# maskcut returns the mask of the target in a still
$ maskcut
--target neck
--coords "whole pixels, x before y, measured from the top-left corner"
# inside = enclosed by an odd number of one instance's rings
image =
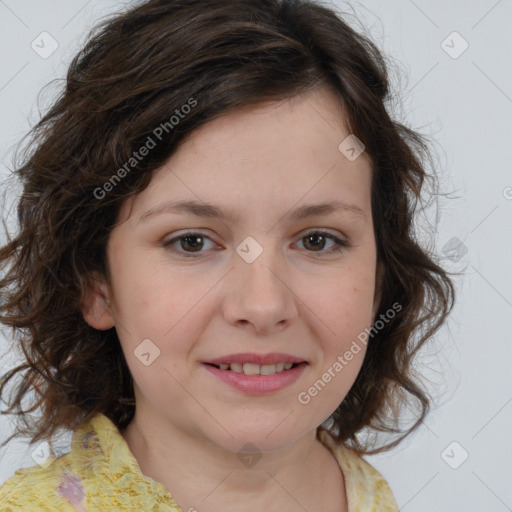
[[[157,425],[153,422],[146,422],[136,414],[133,421],[122,433],[143,474],[163,484],[184,511],[195,510],[207,512],[221,509],[241,511],[264,510],[269,511],[276,510],[299,511],[320,509],[319,503],[329,502],[330,506],[322,510],[345,511],[346,503],[343,476],[337,462],[329,450],[316,439],[316,431],[312,431],[290,444],[274,452],[256,454],[253,459],[225,450],[199,434],[180,430],[172,425]],[[159,435],[158,432],[165,432],[165,436]]]

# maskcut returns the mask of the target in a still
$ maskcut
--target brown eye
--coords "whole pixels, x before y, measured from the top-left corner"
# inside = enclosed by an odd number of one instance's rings
[[[181,248],[187,251],[191,248],[192,252],[197,252],[202,246],[204,244],[203,237],[195,235],[188,235],[179,239]]]
[[[316,251],[318,249],[322,249],[325,247],[326,239],[327,238],[320,234],[310,234],[312,235],[307,235],[302,239],[306,241],[305,246],[307,248],[311,248]]]
[[[201,250],[204,248],[206,240],[213,244],[210,238],[199,232],[188,232],[163,242],[162,246],[182,256],[189,257],[196,257],[201,255],[207,251]]]
[[[308,252],[313,252],[321,254],[319,255],[330,254],[336,252],[341,252],[343,247],[348,247],[348,243],[327,232],[318,231],[314,231],[305,235],[301,238],[305,247]],[[333,244],[331,248],[324,250],[328,242],[332,242]]]

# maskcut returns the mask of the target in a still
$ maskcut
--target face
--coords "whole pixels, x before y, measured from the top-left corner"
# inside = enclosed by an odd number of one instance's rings
[[[313,431],[340,405],[353,383],[364,359],[365,345],[348,360],[344,356],[360,333],[371,326],[375,312],[376,252],[371,210],[371,164],[365,153],[351,162],[337,147],[349,134],[344,126],[341,108],[328,91],[320,89],[302,96],[233,113],[213,121],[192,134],[154,175],[149,186],[121,208],[119,222],[110,235],[107,251],[112,278],[93,292],[84,316],[97,329],[116,328],[133,379],[138,414],[169,432],[181,432],[234,452],[249,441],[263,451],[274,451]],[[335,202],[335,209],[303,207]],[[175,207],[177,203],[194,202],[197,206]],[[105,295],[112,305],[105,307]]]

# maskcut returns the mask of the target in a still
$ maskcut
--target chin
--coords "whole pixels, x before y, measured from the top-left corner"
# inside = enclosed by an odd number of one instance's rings
[[[228,440],[223,440],[217,444],[222,448],[235,454],[242,459],[246,453],[257,457],[264,453],[270,453],[277,452],[285,448],[296,439],[294,436],[286,435],[279,435],[267,437],[269,432],[255,432],[253,433],[233,433],[233,437]]]
[[[272,416],[268,416],[267,421],[262,422],[262,413],[260,409],[252,418],[249,414],[243,422],[229,421],[223,424],[229,425],[227,428],[229,435],[224,430],[222,439],[218,439],[217,444],[227,450],[237,453],[242,450],[244,446],[248,445],[249,452],[253,447],[255,452],[276,452],[286,447],[290,444],[299,439],[309,431],[314,430],[314,426],[310,428],[294,424],[290,421],[296,414],[288,412],[284,415],[281,413],[271,421]]]

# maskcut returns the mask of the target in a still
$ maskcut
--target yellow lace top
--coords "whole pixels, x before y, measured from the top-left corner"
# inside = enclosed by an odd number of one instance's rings
[[[122,511],[183,512],[166,488],[160,483],[142,474],[137,462],[116,426],[104,414],[98,414],[92,420],[81,425],[73,434],[70,452],[59,457],[50,457],[39,465],[18,470],[0,489],[0,512],[87,512]],[[389,486],[379,472],[351,449],[336,445],[330,434],[319,430],[318,437],[322,443],[330,449],[341,467],[345,480],[349,512],[398,512],[399,510]]]

